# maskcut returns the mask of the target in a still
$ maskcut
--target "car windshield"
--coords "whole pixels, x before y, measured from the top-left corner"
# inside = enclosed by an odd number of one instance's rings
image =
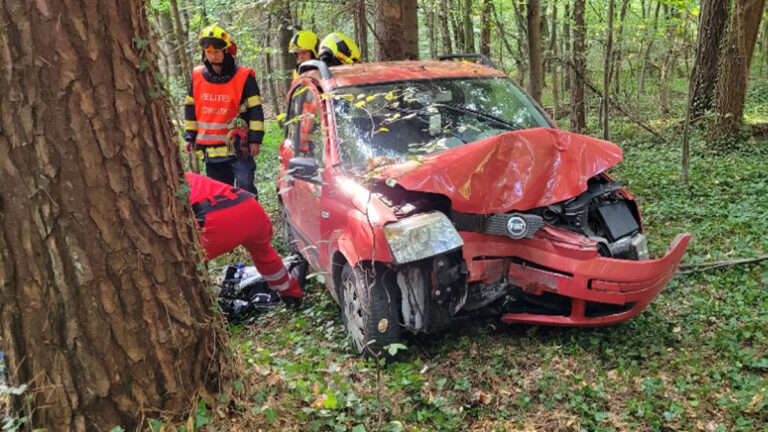
[[[521,90],[508,78],[491,77],[459,78],[401,81],[372,85],[339,88],[332,93],[341,165],[357,170],[382,157],[397,163],[414,157],[433,153],[499,134],[506,131],[551,126],[545,116]]]

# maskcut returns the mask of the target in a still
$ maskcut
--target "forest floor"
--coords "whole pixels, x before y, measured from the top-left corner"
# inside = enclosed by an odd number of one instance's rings
[[[202,402],[193,420],[229,430],[476,431],[700,431],[768,430],[768,262],[757,263],[677,276],[645,312],[625,323],[603,328],[552,328],[503,324],[494,318],[470,321],[435,336],[405,338],[406,349],[397,362],[385,365],[359,358],[346,335],[338,307],[320,284],[308,288],[304,304],[297,312],[280,308],[258,316],[253,324],[233,327],[232,353],[241,376],[220,400],[236,407],[236,414],[218,415]],[[672,125],[661,122],[654,123],[670,139],[667,143],[652,139],[631,123],[613,124],[613,139],[624,151],[624,162],[609,172],[614,178],[625,181],[641,207],[652,253],[661,254],[677,232],[688,232],[694,235],[683,264],[749,257],[768,253],[768,139],[749,137],[739,141],[738,150],[717,153],[708,150],[699,131],[692,135],[690,185],[681,185],[680,162],[682,133]],[[259,160],[260,195],[277,228],[281,221],[275,190],[277,147],[283,133],[272,123]],[[242,251],[229,255],[225,260],[247,259]],[[275,236],[275,245],[281,250],[279,235]]]

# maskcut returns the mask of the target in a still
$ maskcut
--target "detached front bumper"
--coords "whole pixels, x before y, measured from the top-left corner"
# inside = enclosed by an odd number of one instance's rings
[[[465,242],[463,253],[469,268],[470,280],[485,281],[501,268],[508,268],[506,275],[510,284],[520,287],[525,296],[543,307],[534,312],[506,313],[501,318],[503,322],[561,326],[594,326],[618,323],[637,315],[651,302],[673,277],[690,240],[690,234],[680,234],[675,237],[664,257],[655,260],[635,261],[602,257],[589,239],[567,231],[548,227],[532,239],[512,241],[489,235],[461,232]],[[548,303],[558,306],[547,310]]]

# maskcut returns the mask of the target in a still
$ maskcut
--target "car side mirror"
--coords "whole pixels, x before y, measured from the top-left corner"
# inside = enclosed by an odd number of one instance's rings
[[[293,177],[318,184],[319,181],[316,177],[318,169],[317,161],[315,158],[301,157],[294,157],[289,160],[288,167],[288,171]]]

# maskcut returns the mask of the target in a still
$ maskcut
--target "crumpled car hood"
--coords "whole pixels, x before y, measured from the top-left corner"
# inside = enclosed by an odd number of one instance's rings
[[[383,168],[379,175],[385,179],[391,179],[409,190],[443,194],[451,199],[454,210],[461,212],[483,214],[507,212],[513,210],[526,210],[556,203],[578,195],[586,190],[589,179],[622,161],[622,150],[617,146],[609,142],[565,131],[547,128],[538,128],[505,133],[424,157],[420,161],[411,161],[390,165]]]

